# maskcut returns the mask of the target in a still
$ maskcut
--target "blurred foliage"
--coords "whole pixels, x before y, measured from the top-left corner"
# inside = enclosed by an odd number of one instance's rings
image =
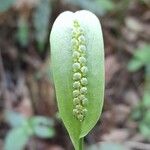
[[[113,1],[114,0],[64,0],[65,2],[70,3],[74,5],[76,5],[82,7],[83,9],[87,9],[99,15],[103,15],[109,11],[113,10],[115,9],[115,5]]]
[[[116,143],[107,142],[103,142],[101,143],[96,144],[92,145],[89,149],[88,147],[88,150],[127,150],[127,148],[120,144]]]
[[[143,94],[143,98],[138,105],[134,110],[132,114],[132,118],[137,121],[139,125],[139,129],[141,133],[146,137],[144,138],[150,139],[150,45],[148,44],[143,47],[144,48],[137,49],[137,50],[134,55],[132,59],[129,63],[128,65],[128,69],[133,72],[133,71],[137,71],[139,69],[144,66],[145,68],[145,85]]]
[[[7,122],[8,123],[12,126],[11,127],[15,128],[16,127],[21,126],[26,120],[22,115],[16,112],[12,111],[5,111],[5,118]]]
[[[16,0],[0,0],[0,12],[2,12],[6,11],[14,4]]]
[[[20,46],[24,46],[23,47],[28,45],[29,41],[29,27],[27,19],[23,18],[25,17],[20,17],[18,22],[17,37],[18,42],[22,45]]]
[[[128,66],[128,70],[132,72],[136,71],[142,67],[150,64],[150,45],[148,44],[145,45],[141,48],[136,49],[132,59],[129,63]]]
[[[33,22],[35,29],[35,37],[38,43],[38,47],[40,51],[43,51],[44,49],[44,45],[48,35],[48,29],[49,23],[50,25],[49,19],[51,15],[52,9],[52,1],[50,0],[40,0],[36,9],[33,16]]]
[[[35,135],[41,138],[49,138],[53,137],[55,133],[53,127],[54,123],[52,119],[49,119],[45,117],[39,116],[38,117],[34,117],[30,119],[30,121],[34,135]]]
[[[7,136],[6,139],[4,147],[4,150],[22,150],[25,146],[29,138],[29,136],[32,134],[26,129],[28,128],[24,128],[20,127],[18,128],[16,128],[10,131]]]
[[[5,141],[4,150],[22,150],[25,146],[27,142],[31,136],[36,136],[42,138],[52,138],[55,134],[54,127],[53,129],[54,123],[52,119],[40,116],[35,116],[28,119],[25,118],[19,114],[15,112],[9,112],[9,111],[5,113],[5,117],[7,122],[11,124],[10,125],[14,128],[11,129],[6,137]]]
[[[150,7],[150,0],[141,0],[141,2],[145,4],[149,7]]]

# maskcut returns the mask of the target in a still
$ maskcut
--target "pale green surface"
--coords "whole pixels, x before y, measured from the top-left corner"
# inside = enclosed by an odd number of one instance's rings
[[[4,150],[20,150],[24,149],[25,146],[30,136],[30,134],[25,130],[27,129],[23,128],[19,127],[21,128],[16,128],[11,130],[6,137],[5,142]]]
[[[65,12],[58,16],[54,24],[52,29],[50,38],[51,48],[51,54],[53,74],[56,93],[59,111],[61,117],[68,131],[76,150],[79,150],[79,139],[87,134],[93,128],[100,116],[103,104],[104,90],[104,54],[103,39],[100,24],[96,16],[88,11],[79,11],[75,13],[69,12]],[[88,82],[87,89],[88,87],[88,93],[87,97],[89,101],[87,108],[88,112],[87,113],[84,121],[80,123],[73,115],[72,110],[73,112],[73,99],[72,95],[73,87],[72,89],[73,82],[72,78],[73,74],[72,69],[72,61],[71,38],[72,24],[74,19],[77,19],[83,28],[85,32],[85,36],[87,45],[87,66],[89,71],[87,76]]]

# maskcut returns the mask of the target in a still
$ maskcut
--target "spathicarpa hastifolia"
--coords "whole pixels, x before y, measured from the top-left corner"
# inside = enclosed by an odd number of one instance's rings
[[[100,23],[98,18],[92,13],[88,11],[82,10],[74,13],[69,11],[64,12],[59,15],[55,21],[50,35],[51,55],[52,66],[54,82],[56,93],[59,112],[61,118],[69,134],[75,148],[75,150],[83,150],[83,137],[87,135],[91,129],[95,126],[100,116],[102,109],[103,105],[104,89],[104,49],[102,32]]]

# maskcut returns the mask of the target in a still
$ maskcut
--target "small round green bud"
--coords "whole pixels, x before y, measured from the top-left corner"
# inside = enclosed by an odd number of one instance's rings
[[[76,117],[80,120],[78,121],[83,121],[84,117],[82,114],[81,114]]]
[[[81,26],[79,29],[78,27],[78,33],[79,31],[80,35],[84,35],[84,30]]]
[[[86,98],[82,99],[82,104],[83,106],[87,105],[88,101],[88,100],[89,99]]]
[[[88,84],[88,82],[87,78],[82,78],[81,80],[81,84],[84,86]]]
[[[74,73],[73,76],[73,80],[80,80],[81,78],[81,73]]]
[[[77,39],[78,37],[78,33],[75,27],[74,29],[73,27],[72,32],[72,38],[73,38]]]
[[[85,65],[86,61],[85,57],[82,56],[79,58],[79,62],[83,65]]]
[[[80,102],[79,98],[74,98],[73,101],[74,106],[75,105],[80,104]]]
[[[77,40],[74,38],[72,38],[71,42],[73,46],[79,45],[78,44],[78,40]]]
[[[79,97],[79,98],[82,102],[83,99],[85,99],[85,95],[81,94]]]
[[[81,111],[83,109],[82,105],[78,104],[80,105],[76,105],[76,109],[79,111]]]
[[[79,47],[79,51],[83,53],[87,52],[86,51],[86,49],[85,45],[80,45]]]
[[[76,20],[73,21],[74,27],[78,28],[76,27],[80,27],[79,22]]]
[[[86,108],[82,110],[83,115],[85,116],[86,112],[87,114],[87,109]]]
[[[77,81],[73,83],[73,87],[75,88],[79,88],[81,84],[79,83],[81,82]]]
[[[80,94],[79,90],[74,90],[73,93],[73,97],[78,97],[79,93]]]
[[[73,109],[73,113],[76,117],[78,113],[79,113],[77,109]]]
[[[79,58],[80,54],[79,52],[75,51],[73,53],[73,58],[75,59]]]
[[[82,94],[86,94],[87,92],[87,87],[82,87],[80,90],[81,95]]]
[[[81,72],[84,74],[82,75],[86,75],[88,71],[88,68],[84,66],[81,68]]]
[[[85,38],[82,34],[80,37],[79,35],[78,41],[79,39],[79,43],[84,44],[85,44]]]
[[[74,63],[73,65],[73,69],[74,71],[78,71],[80,68],[80,63]]]

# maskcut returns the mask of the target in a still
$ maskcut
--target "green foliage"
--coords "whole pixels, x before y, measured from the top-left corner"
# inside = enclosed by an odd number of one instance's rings
[[[33,18],[33,22],[35,30],[35,37],[37,41],[39,50],[42,51],[44,50],[44,46],[46,39],[48,35],[48,33],[49,19],[51,14],[52,8],[52,1],[50,0],[39,0],[38,6],[37,7],[34,13]]]
[[[149,136],[150,138],[150,45],[148,44],[146,44],[142,49],[138,49],[135,53],[132,60],[129,63],[128,67],[130,71],[136,71],[142,67],[143,65],[145,68],[145,86],[143,94],[143,98],[141,102],[138,105],[133,111],[132,114],[132,118],[138,122],[140,132],[146,137],[144,138],[150,139]]]
[[[114,5],[113,0],[65,0],[66,2],[71,3],[78,6],[83,7],[81,8],[89,10],[99,15],[103,15],[109,11],[110,11],[115,9],[115,3]]]
[[[42,117],[38,116],[40,117],[35,117],[30,120],[31,125],[32,123],[33,131],[34,135],[35,135],[41,138],[48,138],[53,137],[55,133],[53,128],[52,128],[54,124],[53,121],[53,120],[48,119],[44,117]]]
[[[23,150],[23,149],[25,146],[30,136],[30,133],[28,133],[26,128],[24,127],[20,127],[18,128],[12,129],[8,134],[5,140],[5,143],[4,150]]]
[[[14,4],[16,0],[0,0],[0,13],[6,11]]]
[[[140,0],[141,3],[143,3],[149,7],[150,7],[150,1],[148,0]]]
[[[143,119],[140,123],[139,128],[140,131],[144,137],[150,140],[150,110],[147,110]],[[149,98],[150,100],[150,97]]]
[[[103,11],[104,12],[111,11],[115,9],[115,5],[113,1],[114,0],[104,0],[106,1],[102,0],[96,0],[96,4],[99,4],[99,6]]]
[[[150,93],[146,92],[144,92],[144,95],[142,100],[138,105],[133,111],[132,114],[132,118],[136,121],[137,121],[139,129],[139,130],[143,136],[147,139],[150,139],[150,101],[149,103],[150,99]]]
[[[74,13],[67,11],[58,16],[56,20],[53,25],[50,37],[52,66],[53,75],[56,92],[57,99],[59,111],[60,116],[64,123],[68,131],[72,141],[76,150],[81,150],[81,139],[88,134],[90,130],[94,127],[98,120],[100,116],[102,109],[103,104],[104,88],[104,53],[103,40],[101,28],[100,23],[96,16],[92,13],[88,11],[79,11]],[[86,66],[88,67],[84,67],[84,71],[86,71],[88,83],[87,88],[88,91],[87,94],[88,103],[86,107],[87,110],[84,119],[80,115],[78,119],[73,114],[74,107],[73,96],[77,97],[79,92],[81,94],[78,90],[73,91],[73,86],[74,80],[77,80],[81,78],[83,74],[81,69],[79,73],[73,73],[73,68],[77,69],[82,64],[79,64],[74,68],[73,63],[73,59],[76,60],[76,59],[81,60],[80,55],[85,52],[85,57],[87,61]],[[84,34],[84,38],[82,35],[82,40],[80,42],[86,44],[82,46],[82,50],[79,44],[79,49],[73,50],[73,48],[76,48],[77,40],[72,37],[76,36],[77,32],[74,32],[73,27],[75,26],[79,27],[80,24],[81,29],[76,29]],[[77,51],[82,51],[79,55]],[[81,110],[84,107],[80,106]],[[72,45],[73,42],[76,45]]]
[[[138,48],[135,52],[132,59],[129,63],[128,66],[128,70],[133,72],[138,70],[139,69],[143,66],[149,64],[150,64],[150,46],[149,44],[145,44],[142,48]]]
[[[18,42],[22,45],[20,46],[27,46],[27,45],[29,41],[29,26],[27,21],[24,17],[20,17],[18,24],[17,37]]]
[[[54,136],[55,132],[53,127],[54,123],[53,120],[50,119],[45,117],[39,116],[34,117],[27,119],[24,118],[24,117],[17,113],[13,112],[6,112],[6,120],[11,124],[13,128],[11,129],[6,137],[5,142],[4,150],[22,150],[25,146],[27,142],[31,136],[36,136],[42,138],[51,138]]]
[[[5,118],[8,123],[13,127],[17,127],[23,125],[26,120],[22,115],[16,112],[12,111],[5,111]]]

